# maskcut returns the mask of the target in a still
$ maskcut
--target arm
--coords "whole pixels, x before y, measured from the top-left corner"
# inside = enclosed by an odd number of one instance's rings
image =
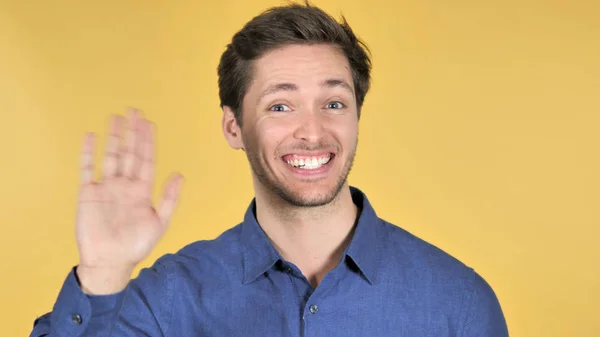
[[[461,321],[465,323],[461,325],[457,336],[464,337],[479,337],[483,336],[490,337],[508,337],[509,335],[507,324],[500,304],[495,293],[491,287],[480,275],[473,271],[473,278],[464,299],[461,312]]]
[[[92,134],[86,134],[81,160],[81,184],[76,215],[76,236],[79,253],[79,265],[68,274],[51,313],[36,319],[31,337],[54,336],[113,336],[117,335],[152,336],[161,335],[161,330],[168,325],[169,302],[172,295],[167,261],[157,261],[153,267],[142,270],[138,278],[130,281],[132,272],[139,263],[147,257],[168,226],[179,195],[181,175],[176,175],[166,184],[160,201],[154,207],[151,198],[154,181],[154,135],[152,123],[142,117],[138,110],[131,109],[128,121],[119,116],[112,116],[103,164],[102,179],[95,179],[94,168],[96,137]]]
[[[70,272],[66,278],[51,312],[47,313],[35,320],[33,330],[29,337],[78,336],[108,336],[108,330],[114,323],[117,312],[123,297],[124,291],[113,294],[103,295],[89,295],[84,293],[82,289],[77,276],[75,267]]]
[[[168,255],[158,260],[152,267],[142,269],[138,277],[130,281],[124,290],[113,294],[101,295],[89,295],[84,292],[79,282],[75,268],[69,273],[58,296],[52,311],[36,319],[30,337],[87,336],[163,336],[169,326],[173,295],[173,289],[170,264],[167,260]]]

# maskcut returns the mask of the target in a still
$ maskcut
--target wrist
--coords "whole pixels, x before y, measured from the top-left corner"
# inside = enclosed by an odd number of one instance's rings
[[[134,269],[130,267],[95,267],[82,265],[78,265],[75,271],[82,291],[88,295],[109,295],[118,293],[125,289],[131,278]]]

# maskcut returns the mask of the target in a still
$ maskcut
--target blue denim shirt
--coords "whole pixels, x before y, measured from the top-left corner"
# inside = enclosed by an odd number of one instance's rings
[[[174,254],[163,255],[152,267],[143,269],[124,291],[114,295],[90,296],[82,293],[73,268],[68,275],[51,312],[37,319],[30,336],[170,336],[175,337],[222,336],[290,336],[333,337],[338,336],[451,337],[508,337],[507,326],[499,303],[492,289],[480,275],[443,251],[377,216],[366,196],[361,190],[351,186],[354,201],[361,209],[354,236],[339,264],[314,289],[296,266],[282,258],[270,243],[256,220],[254,200],[250,203],[242,223],[226,231],[215,239],[194,242]]]

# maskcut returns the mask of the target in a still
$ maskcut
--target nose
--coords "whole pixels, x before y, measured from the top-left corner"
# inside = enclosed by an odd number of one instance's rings
[[[324,122],[323,117],[318,110],[314,110],[310,110],[304,111],[299,115],[298,120],[298,126],[294,134],[295,138],[301,140],[309,142],[317,142],[321,140],[323,136],[324,132]]]

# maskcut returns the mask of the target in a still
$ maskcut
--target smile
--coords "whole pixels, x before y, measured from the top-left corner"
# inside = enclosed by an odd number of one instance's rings
[[[317,156],[312,156],[290,155],[283,159],[287,162],[287,164],[295,168],[299,168],[307,170],[312,170],[317,169],[328,163],[332,159],[333,155],[332,153],[329,153]]]

